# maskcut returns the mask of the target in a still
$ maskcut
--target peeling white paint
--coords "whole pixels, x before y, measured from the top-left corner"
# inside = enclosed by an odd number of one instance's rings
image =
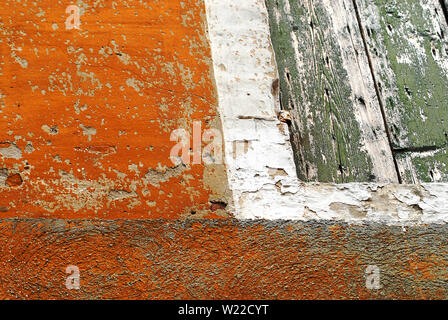
[[[206,0],[208,22],[219,100],[219,107],[223,123],[229,183],[234,195],[234,207],[236,218],[247,218],[258,203],[247,203],[246,199],[250,199],[250,193],[254,193],[272,203],[283,201],[281,193],[277,192],[275,185],[278,181],[288,178],[296,179],[295,169],[287,126],[277,119],[278,102],[271,92],[272,85],[277,77],[277,72],[269,35],[268,17],[263,0],[234,1]],[[269,174],[269,168],[283,169],[287,176],[278,178]],[[269,206],[259,214],[264,215],[270,210]],[[273,188],[275,192],[263,191],[266,187]],[[246,144],[247,148],[240,148],[241,144]]]
[[[351,223],[360,223],[368,221],[402,225],[428,223],[448,223],[448,184],[427,184],[418,186],[387,184],[354,183],[341,185],[312,183],[304,184],[297,179],[287,125],[278,120],[277,115],[279,108],[277,98],[271,92],[272,83],[277,79],[277,70],[270,38],[267,11],[263,0],[205,0],[216,81],[219,99],[219,108],[223,122],[227,167],[230,187],[233,193],[234,203],[232,210],[236,218],[245,219],[339,220]]]

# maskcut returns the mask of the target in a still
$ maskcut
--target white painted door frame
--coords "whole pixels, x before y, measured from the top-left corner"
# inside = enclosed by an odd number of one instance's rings
[[[376,222],[394,225],[406,225],[448,222],[448,183],[438,183],[415,185],[382,184],[370,183],[331,184],[317,183],[304,183],[298,180],[289,137],[288,126],[278,119],[279,103],[273,84],[279,78],[270,36],[268,15],[264,0],[205,0],[215,76],[219,100],[219,109],[223,123],[223,132],[225,147],[225,159],[228,172],[229,185],[233,194],[232,210],[236,218],[243,219],[331,220],[339,220],[351,223]]]

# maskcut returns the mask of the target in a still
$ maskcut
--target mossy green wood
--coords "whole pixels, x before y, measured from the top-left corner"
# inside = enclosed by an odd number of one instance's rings
[[[281,107],[291,112],[291,138],[299,178],[305,181],[336,182],[359,182],[376,181],[397,182],[396,172],[387,138],[364,47],[351,1],[339,0],[334,1],[318,0],[266,0],[270,22],[272,40],[279,70]],[[334,12],[343,10],[350,18],[352,24],[336,31],[335,26],[340,21],[332,21]],[[362,123],[355,114],[363,113],[370,117],[368,109],[375,109],[372,123]],[[353,88],[353,80],[358,84],[361,83],[363,95],[357,95]],[[366,140],[377,148],[380,152],[369,152],[366,147]],[[354,75],[347,70],[347,66],[353,69],[354,64],[356,69],[358,79],[351,79]],[[338,37],[344,38],[345,47]],[[334,6],[333,12],[328,10]]]
[[[411,183],[438,181],[448,181],[448,156],[447,152],[448,132],[448,32],[443,7],[439,0],[355,0],[359,7],[360,19],[366,34],[366,40],[386,112],[386,120],[390,129],[393,147],[404,182]]]

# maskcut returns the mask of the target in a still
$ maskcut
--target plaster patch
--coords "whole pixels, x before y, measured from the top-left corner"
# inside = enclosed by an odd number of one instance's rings
[[[21,159],[22,157],[22,152],[16,145],[12,144],[8,144],[8,146],[6,147],[1,147],[0,145],[0,155],[6,158],[17,159]]]

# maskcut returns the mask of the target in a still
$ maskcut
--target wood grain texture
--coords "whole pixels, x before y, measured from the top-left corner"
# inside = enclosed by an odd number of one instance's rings
[[[298,222],[224,221],[210,220],[177,222],[161,220],[144,221],[2,220],[0,226],[0,298],[7,299],[220,299],[448,299],[447,226],[431,225],[406,229],[373,224],[358,226],[336,223]],[[80,290],[68,290],[65,285],[67,275],[65,271],[68,265],[76,265],[80,271]],[[366,286],[366,268],[372,264],[380,268],[380,290],[369,290]]]
[[[337,182],[369,181],[398,182],[397,175],[374,85],[352,2],[348,0],[339,0],[335,1],[323,0],[312,1],[268,0],[267,4],[271,26],[271,34],[279,70],[282,107],[290,111],[292,119],[292,140],[299,178],[306,181]]]
[[[361,20],[364,29],[375,74],[380,89],[380,95],[385,107],[386,120],[390,129],[393,146],[404,182],[412,183],[448,181],[448,76],[448,31],[444,9],[439,0],[377,0],[373,1],[357,0]]]

